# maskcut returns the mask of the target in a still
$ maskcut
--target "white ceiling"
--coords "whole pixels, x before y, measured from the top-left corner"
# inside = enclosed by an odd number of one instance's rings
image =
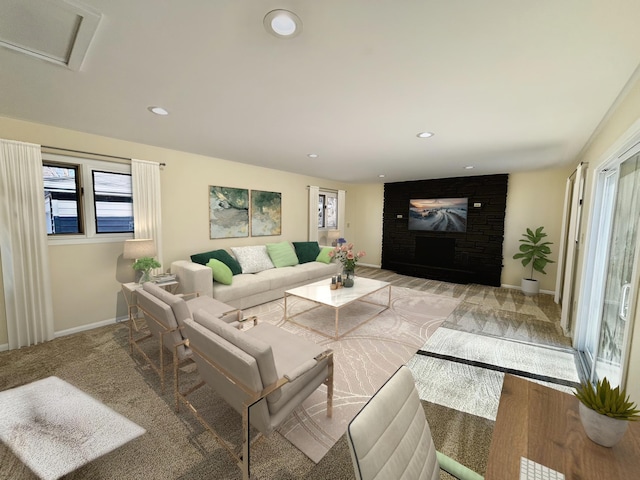
[[[0,47],[0,115],[235,161],[348,182],[390,182],[417,179],[514,172],[572,164],[640,64],[640,0],[321,0],[191,0],[187,2],[147,0],[85,0],[79,2],[103,14],[79,72]],[[303,20],[303,33],[292,39],[278,39],[264,30],[262,17],[275,8],[291,9]],[[146,108],[158,104],[171,112],[166,118],[151,114]],[[431,139],[418,139],[415,134],[426,130],[436,133]],[[318,153],[319,159],[307,158],[308,153]]]

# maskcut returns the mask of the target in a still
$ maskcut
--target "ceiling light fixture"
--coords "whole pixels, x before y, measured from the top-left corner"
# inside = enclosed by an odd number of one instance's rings
[[[385,178],[385,175],[383,174],[378,175],[379,178]]]
[[[435,134],[431,132],[422,132],[415,135],[419,138],[428,138],[433,136]]]
[[[473,169],[475,167],[472,165],[468,165],[464,167],[464,169],[469,170]]]
[[[319,156],[319,155],[314,153],[310,153],[306,155],[310,158],[318,158]]]
[[[278,9],[269,12],[264,18],[263,23],[268,33],[280,38],[292,38],[300,34],[302,30],[302,23],[299,17],[292,12],[286,10]]]
[[[151,106],[147,109],[151,112],[157,115],[165,116],[169,114],[169,112],[165,109],[161,107],[157,106]]]

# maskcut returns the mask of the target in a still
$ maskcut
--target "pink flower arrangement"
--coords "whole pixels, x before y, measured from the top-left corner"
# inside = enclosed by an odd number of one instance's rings
[[[366,255],[365,251],[360,251],[356,253],[353,252],[353,244],[351,243],[350,243],[335,247],[332,251],[329,252],[329,256],[333,258],[334,257],[340,261],[345,269],[349,270],[353,270],[358,260]]]

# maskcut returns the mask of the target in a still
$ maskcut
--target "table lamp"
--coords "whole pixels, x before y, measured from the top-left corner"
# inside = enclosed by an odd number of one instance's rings
[[[330,242],[331,246],[337,246],[337,241],[340,237],[340,231],[338,230],[330,230],[328,233],[328,241]]]
[[[124,247],[123,258],[136,260],[133,265],[134,270],[142,270],[143,273],[138,283],[142,284],[143,283],[151,280],[150,271],[151,269],[160,267],[160,264],[153,258],[156,254],[156,249],[154,241],[151,239],[130,239],[125,241]]]

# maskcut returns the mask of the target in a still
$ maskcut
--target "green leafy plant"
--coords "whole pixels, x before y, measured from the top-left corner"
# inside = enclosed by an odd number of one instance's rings
[[[519,248],[520,253],[516,253],[513,257],[515,259],[520,259],[524,268],[531,263],[531,275],[530,279],[533,280],[533,270],[546,274],[544,269],[548,263],[556,263],[546,257],[552,253],[549,247],[553,242],[541,241],[548,235],[542,231],[544,227],[540,226],[534,232],[529,227],[523,235],[524,239],[520,239],[521,244]]]
[[[138,282],[140,284],[153,280],[149,271],[153,268],[159,268],[161,265],[155,258],[151,257],[141,257],[135,261],[132,267],[135,271],[141,270],[144,272]]]
[[[574,394],[585,406],[603,415],[621,420],[636,421],[640,418],[640,410],[636,410],[636,403],[630,402],[625,390],[618,387],[612,389],[610,384],[606,377],[605,377],[594,386],[591,382],[583,382],[576,390]]]
[[[151,257],[142,257],[137,259],[131,267],[135,270],[141,270],[145,272],[149,272],[153,268],[158,268],[162,266],[155,258]]]

